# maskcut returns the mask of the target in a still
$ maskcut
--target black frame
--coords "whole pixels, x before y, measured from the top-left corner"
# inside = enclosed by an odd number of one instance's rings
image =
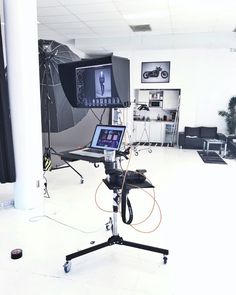
[[[141,65],[141,83],[169,83],[170,79],[170,61],[159,61],[157,62],[142,62]],[[155,69],[158,68],[159,70],[155,72]]]

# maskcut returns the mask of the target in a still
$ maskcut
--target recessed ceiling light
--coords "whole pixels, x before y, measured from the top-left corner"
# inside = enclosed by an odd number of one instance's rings
[[[142,32],[151,31],[151,28],[149,24],[144,24],[142,25],[130,25],[130,27],[133,31],[134,32]]]

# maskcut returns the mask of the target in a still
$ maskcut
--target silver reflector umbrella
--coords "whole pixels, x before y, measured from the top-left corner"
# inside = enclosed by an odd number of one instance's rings
[[[76,54],[71,51],[69,47],[52,40],[41,40],[38,41],[39,49],[39,59],[40,81],[41,104],[42,122],[42,128],[43,132],[61,132],[76,125],[79,121],[83,119],[87,113],[89,109],[78,109],[71,106],[64,93],[60,80],[58,70],[58,64],[81,60]]]

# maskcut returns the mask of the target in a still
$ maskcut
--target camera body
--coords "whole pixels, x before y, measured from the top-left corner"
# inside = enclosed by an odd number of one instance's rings
[[[118,188],[121,188],[123,184],[138,184],[142,183],[146,180],[146,176],[143,174],[147,171],[146,170],[142,170],[130,171],[132,170],[123,171],[119,169],[114,169],[110,171],[109,176],[109,184]]]

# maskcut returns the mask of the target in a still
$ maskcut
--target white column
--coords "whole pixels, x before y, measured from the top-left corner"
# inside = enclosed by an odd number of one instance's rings
[[[40,103],[39,69],[38,60],[37,12],[37,0],[4,0],[5,31],[6,35],[6,47],[9,89],[11,113],[16,170],[16,182],[14,188],[14,197],[15,207],[19,209],[27,209],[38,208],[43,205],[43,188],[42,181],[43,177],[42,158],[41,112]]]

